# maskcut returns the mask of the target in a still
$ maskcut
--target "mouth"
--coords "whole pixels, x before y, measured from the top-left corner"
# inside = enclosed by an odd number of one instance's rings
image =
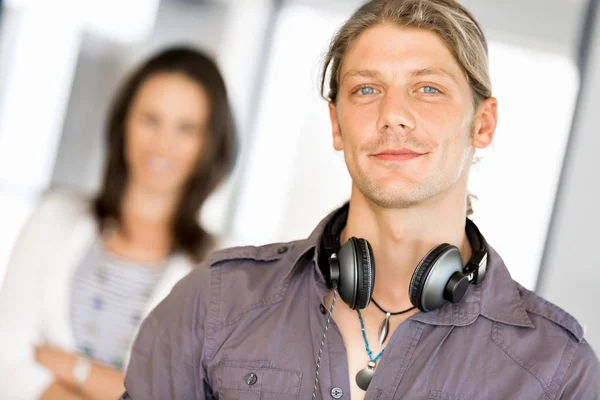
[[[425,154],[426,153],[421,153],[404,148],[399,149],[386,149],[373,155],[378,159],[384,161],[389,161],[402,162],[411,160],[416,158]]]
[[[168,172],[173,168],[174,164],[172,160],[162,157],[151,157],[146,160],[146,167],[150,171],[154,173],[164,173]]]

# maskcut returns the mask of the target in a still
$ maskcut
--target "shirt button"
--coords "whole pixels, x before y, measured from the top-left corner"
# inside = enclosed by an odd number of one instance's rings
[[[244,378],[247,385],[251,386],[255,384],[257,384],[256,383],[258,379],[257,375],[253,373],[248,373]]]
[[[284,254],[288,251],[288,247],[284,246],[282,247],[280,247],[277,252],[279,253],[277,254]]]
[[[338,399],[342,398],[343,394],[343,393],[342,389],[336,387],[331,390],[331,395],[334,399]]]
[[[327,311],[326,307],[322,304],[320,304],[319,309],[320,307],[320,311],[324,316],[327,312]]]

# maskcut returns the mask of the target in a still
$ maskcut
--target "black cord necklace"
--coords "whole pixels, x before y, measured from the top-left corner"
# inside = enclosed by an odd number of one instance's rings
[[[397,312],[389,312],[385,310],[372,298],[371,300],[376,307],[385,314],[385,318],[382,322],[379,329],[379,343],[381,347],[386,340],[389,332],[389,320],[390,316],[400,315],[412,311],[417,307],[413,307]]]

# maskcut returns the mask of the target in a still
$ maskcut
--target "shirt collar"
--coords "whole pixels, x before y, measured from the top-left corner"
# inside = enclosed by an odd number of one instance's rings
[[[534,328],[534,325],[529,317],[517,283],[512,278],[502,259],[496,251],[488,244],[488,264],[487,273],[484,281],[477,285],[470,285],[468,292],[461,302],[454,304],[448,303],[442,307],[427,313],[421,312],[414,315],[409,319],[433,325],[444,325],[465,326],[474,322],[480,315],[493,321],[516,326]],[[307,265],[303,261],[309,252],[312,252],[312,260],[311,264],[314,268],[318,292],[323,294],[327,292],[325,276],[319,265],[321,246],[321,239],[327,226],[341,210],[346,205],[333,211],[320,222],[308,238],[299,242],[297,248],[298,252],[293,267],[288,274],[288,278],[303,265]]]
[[[307,239],[299,241],[296,246],[296,253],[292,267],[286,275],[285,279],[291,279],[293,275],[308,264],[314,268],[315,281],[318,287],[318,291],[322,297],[327,293],[328,289],[326,285],[326,278],[320,266],[319,260],[321,256],[321,240],[327,226],[334,218],[340,210],[348,204],[347,202],[345,205],[333,211],[324,218],[316,227]],[[310,257],[307,262],[306,257]]]
[[[517,284],[511,277],[503,261],[496,251],[488,243],[488,269],[484,281],[478,285],[471,285],[464,299],[456,304],[449,303],[438,309],[427,313],[417,313],[411,319],[429,324],[440,325],[466,326],[474,322],[480,315],[488,319],[505,324],[522,327],[535,328],[528,314]]]

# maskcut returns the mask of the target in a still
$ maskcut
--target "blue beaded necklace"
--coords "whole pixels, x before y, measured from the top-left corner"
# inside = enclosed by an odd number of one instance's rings
[[[359,309],[357,311],[360,323],[365,346],[370,361],[376,363],[382,355],[385,349],[382,349],[380,353],[373,359],[372,355],[372,351],[370,348],[370,346],[366,335],[364,323]]]
[[[360,310],[357,310],[362,332],[364,342],[366,351],[370,360],[367,367],[357,373],[356,378],[356,382],[359,388],[366,391],[369,385],[374,374],[377,362],[383,354],[385,349],[382,349],[380,353],[374,358],[371,350],[369,344],[366,334],[364,324]]]

